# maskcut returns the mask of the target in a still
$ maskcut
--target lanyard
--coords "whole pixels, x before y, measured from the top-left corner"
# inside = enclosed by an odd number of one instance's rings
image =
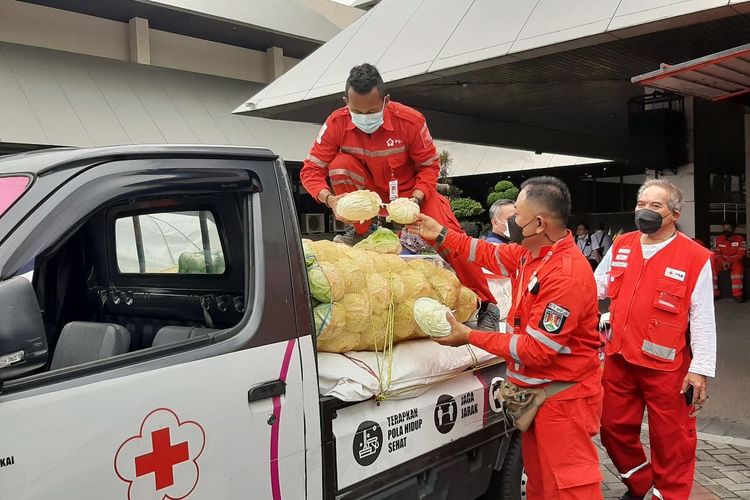
[[[519,306],[526,292],[532,289],[536,286],[538,279],[537,277],[539,272],[549,261],[555,252],[558,245],[564,238],[562,238],[556,242],[548,251],[544,257],[541,264],[532,274],[527,285],[517,287],[514,309],[514,330],[520,327],[520,317]],[[520,277],[518,284],[520,285],[524,283],[525,270],[526,266],[526,262],[522,261]],[[519,333],[516,330],[515,333]]]

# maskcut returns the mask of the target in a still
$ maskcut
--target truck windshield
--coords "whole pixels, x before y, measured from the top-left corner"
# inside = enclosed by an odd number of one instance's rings
[[[0,177],[0,216],[2,216],[13,203],[24,193],[30,182],[30,178],[23,176],[11,176],[9,177]]]

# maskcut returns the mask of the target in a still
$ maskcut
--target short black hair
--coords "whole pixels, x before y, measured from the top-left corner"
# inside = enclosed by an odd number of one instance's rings
[[[590,231],[590,227],[587,223],[583,222],[581,222],[575,227],[582,226],[583,226],[586,231]]]
[[[570,192],[566,184],[559,179],[551,176],[541,176],[528,179],[521,184],[521,189],[526,190],[527,198],[542,205],[549,213],[559,218],[563,225],[566,225],[571,212],[571,197]]]
[[[381,97],[385,96],[385,86],[382,78],[376,67],[368,63],[363,64],[353,67],[346,82],[345,92],[348,94],[349,88],[353,89],[356,93],[362,95],[370,93],[373,88],[377,88]]]

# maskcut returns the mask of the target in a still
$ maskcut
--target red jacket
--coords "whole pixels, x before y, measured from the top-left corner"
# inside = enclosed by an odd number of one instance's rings
[[[715,253],[719,262],[722,263],[726,262],[731,263],[743,260],[746,254],[745,240],[742,236],[735,234],[728,238],[722,234],[716,238],[715,247]]]
[[[658,370],[673,371],[680,368],[686,350],[688,325],[692,294],[701,271],[710,257],[710,252],[693,241],[682,233],[648,260],[644,260],[640,238],[642,233],[637,231],[622,235],[615,241],[612,250],[612,267],[609,274],[608,294],[611,299],[610,310],[611,338],[606,347],[607,354],[620,353],[630,363]]]
[[[442,246],[498,274],[514,278],[513,304],[507,318],[508,334],[472,330],[468,338],[471,343],[505,359],[508,364],[507,375],[515,384],[526,387],[543,385],[552,381],[570,381],[583,382],[577,390],[569,389],[560,394],[562,399],[593,394],[600,390],[600,365],[599,353],[601,342],[597,329],[598,319],[597,292],[590,264],[578,249],[570,233],[555,245],[543,248],[539,256],[534,258],[528,250],[517,244],[496,245],[472,238],[450,230]]]
[[[392,175],[398,180],[400,196],[411,196],[413,190],[418,189],[428,197],[435,191],[440,169],[438,154],[423,116],[416,110],[395,102],[389,102],[384,111],[384,121],[381,127],[372,134],[367,134],[356,128],[352,121],[347,107],[340,108],[328,117],[310,151],[301,172],[301,180],[306,190],[316,199],[322,189],[328,189],[328,165],[340,151],[359,158],[370,172],[376,189],[384,200],[388,199],[388,186]]]

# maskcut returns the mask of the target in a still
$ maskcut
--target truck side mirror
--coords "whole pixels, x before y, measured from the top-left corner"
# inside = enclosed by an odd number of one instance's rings
[[[0,283],[0,382],[19,377],[38,369],[46,364],[48,357],[48,349],[44,325],[39,305],[33,287],[27,279],[20,277],[16,277]]]

